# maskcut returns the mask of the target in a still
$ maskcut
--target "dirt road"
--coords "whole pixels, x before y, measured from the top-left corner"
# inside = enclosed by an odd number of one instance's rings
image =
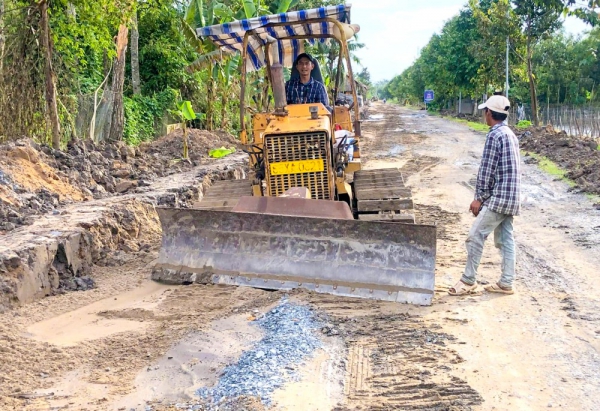
[[[517,295],[511,296],[482,295],[459,298],[447,296],[446,290],[459,278],[466,259],[464,241],[473,217],[467,212],[473,193],[473,184],[485,136],[451,121],[390,105],[376,104],[364,126],[363,158],[367,168],[400,167],[413,190],[418,221],[438,224],[437,291],[432,307],[418,307],[334,297],[299,291],[289,293],[292,302],[311,305],[327,324],[322,333],[323,348],[298,368],[299,377],[273,393],[273,409],[298,410],[374,410],[397,409],[447,410],[533,410],[559,407],[566,410],[600,410],[600,289],[597,285],[597,269],[600,265],[600,213],[585,196],[567,193],[568,186],[543,174],[533,165],[523,165],[523,211],[515,224],[518,253]],[[5,360],[0,367],[0,409],[15,410],[146,410],[189,409],[198,401],[194,389],[215,384],[224,369],[261,338],[261,331],[252,325],[253,319],[277,305],[284,293],[220,286],[164,286],[148,281],[155,249],[142,260],[128,261],[120,267],[95,267],[93,275],[99,288],[89,291],[53,296],[0,315],[0,351]],[[495,282],[500,273],[499,255],[491,243],[486,246],[480,272],[480,281]],[[246,399],[230,409],[266,409],[256,400]]]

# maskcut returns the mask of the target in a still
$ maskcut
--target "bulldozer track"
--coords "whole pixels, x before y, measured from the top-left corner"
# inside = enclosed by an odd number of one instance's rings
[[[404,181],[401,171],[395,168],[389,168],[387,169],[361,170],[354,173],[354,191],[356,202],[356,210],[359,220],[372,221],[391,221],[409,223],[414,224],[415,220],[413,208],[412,193],[410,188],[405,187]]]
[[[193,207],[199,209],[229,211],[235,206],[240,198],[244,196],[252,196],[252,182],[248,179],[240,179],[238,180],[225,180],[219,181],[210,186],[202,200],[194,204]]]
[[[455,337],[441,331],[441,326],[425,321],[421,317],[404,313],[356,315],[360,312],[373,312],[376,304],[368,301],[358,302],[315,295],[311,297],[311,302],[320,309],[328,313],[334,327],[346,336],[347,359],[344,386],[345,402],[334,411],[367,410],[470,410],[483,402],[482,397],[465,381],[454,376],[451,365],[462,363],[464,359],[451,347],[459,342]]]

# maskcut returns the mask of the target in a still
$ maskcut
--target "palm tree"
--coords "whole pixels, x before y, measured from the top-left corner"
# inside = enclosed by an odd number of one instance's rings
[[[318,60],[323,70],[322,74],[325,85],[331,91],[335,86],[335,80],[337,77],[338,68],[340,70],[340,74],[342,81],[342,85],[346,74],[346,69],[345,64],[339,64],[341,63],[345,63],[345,61],[339,62],[340,50],[340,45],[335,41],[330,40],[326,42],[318,41],[313,45],[308,47],[309,52]],[[347,43],[351,61],[358,64],[361,64],[361,60],[355,54],[356,51],[365,47],[364,44],[354,40],[352,40]]]

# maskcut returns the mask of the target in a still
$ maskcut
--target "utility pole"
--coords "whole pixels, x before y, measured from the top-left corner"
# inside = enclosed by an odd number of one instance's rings
[[[506,44],[506,72],[505,93],[507,100],[509,96],[509,58],[510,38],[508,34],[507,33]],[[509,22],[510,16],[509,12],[510,8],[510,2],[507,11],[507,27],[509,27]]]
[[[509,36],[507,36],[506,43],[506,77],[505,90],[506,98],[510,97],[509,96],[509,51],[510,43]]]

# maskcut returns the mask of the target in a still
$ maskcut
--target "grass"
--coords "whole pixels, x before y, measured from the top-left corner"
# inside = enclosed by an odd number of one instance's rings
[[[528,155],[539,160],[538,166],[542,171],[563,181],[567,183],[571,187],[576,186],[576,183],[572,180],[566,177],[567,171],[563,169],[558,165],[554,162],[546,157],[535,153],[523,151],[523,155]],[[595,203],[600,202],[600,196],[596,194],[588,193],[586,191],[585,195],[588,199]]]
[[[479,132],[483,132],[487,133],[489,131],[489,127],[485,124],[484,124],[477,122],[470,121],[453,117],[445,117],[448,119],[455,122],[461,123],[466,125],[472,129]]]
[[[525,120],[521,120],[516,124],[516,128],[521,129],[525,129],[531,127],[532,124],[531,121]]]
[[[600,196],[596,194],[589,193],[585,193],[586,197],[590,200],[595,203],[600,203]]]
[[[544,172],[561,180],[566,182],[570,186],[572,187],[576,185],[575,181],[569,179],[566,177],[567,171],[563,169],[557,164],[551,160],[544,156],[535,153],[529,152],[525,152],[523,153],[538,160],[539,161],[538,166]]]

